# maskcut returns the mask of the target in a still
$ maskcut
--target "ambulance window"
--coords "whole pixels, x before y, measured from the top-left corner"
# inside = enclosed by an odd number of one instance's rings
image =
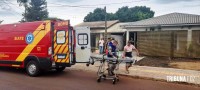
[[[66,40],[65,36],[66,38],[66,31],[60,30],[61,31],[57,31],[56,36],[56,40],[57,44],[64,44]]]
[[[88,45],[88,36],[85,32],[84,34],[78,34],[78,44],[81,45]]]

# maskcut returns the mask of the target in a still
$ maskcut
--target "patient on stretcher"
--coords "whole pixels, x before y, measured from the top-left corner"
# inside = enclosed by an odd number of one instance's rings
[[[114,40],[113,42],[109,42],[108,45],[108,52],[107,57],[110,58],[118,58],[117,54],[116,53],[117,41]],[[109,61],[108,64],[108,70],[107,68],[108,72],[108,75],[112,76],[113,74],[114,76],[114,70],[116,67],[116,60],[115,62],[113,61]]]

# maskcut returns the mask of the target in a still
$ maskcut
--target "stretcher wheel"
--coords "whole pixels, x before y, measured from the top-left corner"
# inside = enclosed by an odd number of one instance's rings
[[[113,79],[113,84],[116,84],[116,78]]]
[[[86,65],[88,68],[89,64],[89,63],[87,63]]]
[[[106,78],[106,75],[103,75],[104,78]]]
[[[106,80],[106,75],[103,75],[104,80]]]
[[[101,82],[101,75],[97,80],[97,82]]]
[[[117,82],[119,82],[119,77],[117,75],[117,79],[116,77]]]
[[[118,83],[119,81],[119,79],[115,79],[117,80]]]

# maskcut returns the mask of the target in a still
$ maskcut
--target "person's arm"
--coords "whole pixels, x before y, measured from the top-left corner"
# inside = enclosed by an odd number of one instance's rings
[[[125,56],[125,53],[126,51],[125,46],[122,54],[122,58],[126,57]]]
[[[136,53],[137,51],[137,56],[139,56],[139,53],[137,49],[135,48]]]
[[[135,47],[134,45],[133,47],[133,51],[136,51],[137,55],[138,56],[139,56],[139,52],[138,51]]]

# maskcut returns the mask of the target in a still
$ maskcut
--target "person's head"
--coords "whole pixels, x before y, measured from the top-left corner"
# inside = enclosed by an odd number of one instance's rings
[[[128,41],[127,45],[130,46],[131,45],[131,41]]]
[[[112,41],[111,40],[111,38],[108,38],[108,42]]]
[[[113,37],[112,40],[115,40]]]
[[[103,40],[103,38],[100,39]]]

